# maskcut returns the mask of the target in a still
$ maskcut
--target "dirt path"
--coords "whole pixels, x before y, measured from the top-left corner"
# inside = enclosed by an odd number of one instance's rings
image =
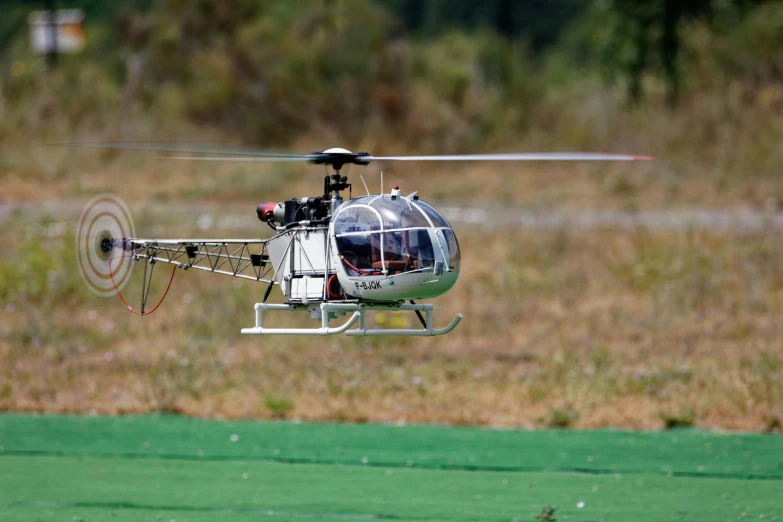
[[[443,206],[438,208],[453,225],[482,225],[492,228],[512,227],[533,230],[547,230],[570,228],[582,230],[605,229],[628,229],[642,228],[659,231],[677,231],[694,229],[741,233],[769,231],[783,231],[783,212],[775,210],[768,211],[749,209],[695,207],[674,209],[647,209],[635,211],[589,208],[585,209],[563,208],[496,207],[465,207]],[[173,220],[206,230],[212,228],[246,230],[259,228],[252,207],[246,212],[236,212],[236,205],[229,211],[220,205],[212,204],[195,206],[182,203],[147,203],[129,205],[135,217],[161,215],[166,222]],[[39,204],[27,203],[0,203],[0,221],[7,221],[19,216],[35,217],[50,216],[57,222],[76,222],[85,201],[64,201]]]

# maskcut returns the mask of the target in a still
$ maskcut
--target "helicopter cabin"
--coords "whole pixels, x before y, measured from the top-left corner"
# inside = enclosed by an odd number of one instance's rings
[[[413,196],[403,197],[396,186],[391,194],[362,196],[351,199],[340,205],[332,216],[328,227],[294,227],[272,238],[267,246],[278,282],[290,302],[302,303],[350,300],[394,302],[435,297],[449,290],[457,280],[460,264],[459,246],[453,230],[446,220],[435,208]]]
[[[345,294],[365,300],[396,300],[434,297],[443,293],[454,285],[459,271],[460,253],[455,234],[446,220],[435,208],[413,196],[402,197],[396,187],[392,194],[356,197],[342,205],[331,220],[333,250],[337,255],[335,266],[337,278]]]

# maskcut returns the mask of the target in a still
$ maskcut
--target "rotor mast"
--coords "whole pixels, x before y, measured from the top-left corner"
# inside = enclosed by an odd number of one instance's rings
[[[324,201],[328,200],[331,202],[330,207],[330,214],[334,214],[343,201],[340,191],[352,188],[351,184],[347,183],[347,176],[340,176],[340,167],[334,166],[334,172],[331,176],[329,175],[325,176],[324,181]]]
[[[369,153],[353,153],[345,149],[339,148],[333,148],[322,152],[316,152],[312,154],[316,157],[311,162],[315,164],[322,164],[331,166],[333,170],[333,174],[325,176],[324,181],[324,194],[323,199],[331,201],[330,208],[330,214],[334,214],[344,200],[339,192],[351,188],[351,184],[347,183],[348,178],[340,174],[341,168],[346,164],[353,164],[365,166],[369,163],[361,159],[364,157],[369,157]]]

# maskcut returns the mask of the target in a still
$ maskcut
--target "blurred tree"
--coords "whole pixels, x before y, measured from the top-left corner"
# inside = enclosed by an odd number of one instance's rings
[[[511,39],[523,36],[529,41],[534,50],[538,50],[556,43],[561,31],[584,10],[588,3],[586,0],[485,0],[481,2],[457,2],[445,0],[378,0],[382,5],[397,13],[407,28],[415,34],[431,38],[457,29],[472,30],[483,28],[490,28]]]
[[[0,58],[1,60],[11,46],[11,42],[21,33],[27,29],[27,17],[30,10],[20,5],[12,5],[2,7],[3,12],[0,18]]]
[[[81,55],[62,58],[61,85],[90,85],[86,89],[57,89],[57,107],[75,121],[101,121],[97,109],[121,100],[124,110],[152,111],[170,121],[194,120],[220,126],[259,143],[287,142],[311,131],[350,143],[372,136],[424,151],[464,149],[523,133],[547,96],[571,85],[601,91],[579,77],[603,67],[608,76],[621,78],[632,103],[644,98],[644,79],[654,74],[664,79],[669,104],[674,104],[686,79],[693,91],[705,92],[736,81],[753,97],[756,89],[766,88],[771,100],[781,73],[780,55],[783,15],[780,1],[742,0],[489,0],[479,3],[401,0],[165,0],[134,0],[119,7],[107,0],[69,0],[69,5],[86,9],[89,46]],[[10,38],[5,58],[0,54],[0,86],[6,105],[22,121],[26,101],[35,97],[40,58],[30,54],[24,31],[8,37],[9,17],[0,17],[0,41]],[[7,0],[16,25],[26,27],[25,14],[41,3]]]
[[[521,40],[511,40],[490,29],[445,33],[414,44],[400,35],[401,22],[391,13],[372,0],[335,0],[282,2],[243,0],[167,0],[150,13],[130,13],[117,23],[124,42],[126,60],[125,99],[136,100],[149,107],[162,102],[173,117],[178,111],[198,121],[219,125],[239,132],[250,141],[272,145],[285,143],[315,128],[349,143],[361,141],[366,135],[391,136],[428,150],[455,149],[522,126],[538,94],[532,76],[528,46]]]
[[[656,66],[660,67],[666,82],[668,102],[670,106],[676,105],[680,92],[680,72],[679,61],[682,45],[681,28],[684,21],[705,18],[718,29],[728,23],[736,25],[740,18],[754,5],[764,0],[608,0],[593,4],[600,14],[592,19],[600,24],[595,30],[605,31],[603,55],[610,74],[619,73],[626,77],[629,101],[635,104],[643,98],[642,80],[645,73]]]
[[[286,141],[307,130],[316,122],[347,132],[358,129],[359,125],[343,126],[344,121],[362,122],[372,110],[372,90],[380,74],[389,75],[377,68],[379,56],[388,48],[390,30],[395,20],[369,0],[299,1],[283,2],[243,0],[167,0],[155,13],[149,42],[145,47],[147,67],[144,96],[151,100],[164,85],[171,96],[182,100],[184,109],[197,120],[220,124],[240,131],[251,140],[271,143]]]

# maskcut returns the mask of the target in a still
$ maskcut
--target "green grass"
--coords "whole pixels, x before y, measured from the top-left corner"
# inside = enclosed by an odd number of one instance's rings
[[[464,258],[459,282],[448,295],[436,300],[435,324],[442,325],[460,311],[466,318],[452,334],[431,339],[275,338],[244,337],[237,331],[253,322],[252,305],[263,297],[263,285],[191,271],[177,273],[167,300],[153,317],[135,318],[118,300],[93,297],[78,275],[70,224],[15,216],[0,225],[6,248],[0,255],[0,294],[4,309],[0,324],[0,379],[0,410],[119,414],[159,411],[210,417],[503,425],[510,427],[617,427],[645,429],[681,426],[763,431],[780,430],[783,362],[783,271],[781,242],[772,234],[709,233],[704,231],[578,230],[535,231],[510,229],[488,232],[467,225],[458,228]],[[159,221],[139,220],[137,231],[195,237],[205,233],[194,225],[162,212]],[[142,272],[138,268],[123,292],[130,303],[138,307]],[[247,229],[209,231],[217,235],[252,237],[261,225],[250,215]],[[280,312],[269,317],[279,326],[313,326],[308,317],[293,318]],[[163,267],[152,287],[153,302],[161,295],[169,274]],[[378,315],[372,320],[415,323],[415,316]]]
[[[494,430],[424,426],[353,425],[235,422],[218,422],[171,416],[150,416],[122,418],[29,416],[8,414],[0,416],[0,507],[0,520],[161,520],[358,519],[375,518],[399,520],[535,520],[548,505],[557,506],[555,520],[775,520],[783,517],[783,438],[775,436],[712,433],[695,430],[638,433],[614,431],[586,432]]]

